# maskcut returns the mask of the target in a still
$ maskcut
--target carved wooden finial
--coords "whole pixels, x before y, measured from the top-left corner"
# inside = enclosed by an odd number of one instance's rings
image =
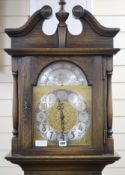
[[[56,13],[56,16],[59,21],[59,26],[65,26],[66,25],[65,21],[66,21],[69,15],[69,13],[64,10],[64,5],[66,4],[65,0],[60,0],[59,5],[60,5],[60,9],[59,12]]]

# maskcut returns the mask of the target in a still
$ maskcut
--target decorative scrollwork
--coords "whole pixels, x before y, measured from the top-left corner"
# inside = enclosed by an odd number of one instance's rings
[[[47,6],[42,7],[40,12],[41,12],[42,17],[46,18],[45,19],[49,18],[52,14],[52,8],[50,6],[46,5]]]
[[[78,5],[74,7],[72,11],[74,16],[79,19],[80,18],[84,16],[84,12],[85,12],[83,8],[84,7],[82,7]]]

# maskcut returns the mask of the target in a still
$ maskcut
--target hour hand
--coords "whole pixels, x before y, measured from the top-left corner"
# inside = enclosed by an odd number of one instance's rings
[[[60,112],[60,116],[61,122],[61,128],[62,138],[64,141],[64,129],[65,131],[64,124],[64,114],[63,113],[64,105],[59,99],[57,108]]]
[[[64,107],[63,101],[62,103],[60,99],[58,100],[58,104],[57,108],[60,112],[63,111]]]
[[[61,122],[62,124],[64,120],[64,116],[63,112],[64,106],[63,101],[62,103],[59,99],[58,101],[58,105],[57,108],[60,112],[60,116]]]

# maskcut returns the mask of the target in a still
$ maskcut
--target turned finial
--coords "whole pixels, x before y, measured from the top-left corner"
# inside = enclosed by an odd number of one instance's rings
[[[66,4],[65,0],[60,0],[59,5],[60,5],[60,9],[59,12],[56,13],[56,16],[59,22],[59,26],[65,26],[66,25],[65,21],[66,21],[69,15],[70,14],[66,12],[64,8],[65,4]]]

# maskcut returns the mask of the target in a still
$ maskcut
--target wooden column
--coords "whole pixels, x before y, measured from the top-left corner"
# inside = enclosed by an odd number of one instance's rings
[[[12,146],[13,150],[12,151],[14,154],[18,149],[18,73],[17,66],[17,62],[16,58],[14,58],[12,59],[13,65],[12,69],[13,79],[13,115],[12,113],[13,117],[13,131]]]
[[[106,152],[108,153],[112,153],[110,154],[114,153],[114,148],[113,144],[114,145],[112,136],[113,132],[112,128],[113,114],[112,99],[112,76],[113,66],[113,62],[112,57],[109,57],[107,60],[107,73],[106,71],[107,77],[107,102],[106,100],[107,106],[107,135],[106,148]]]

